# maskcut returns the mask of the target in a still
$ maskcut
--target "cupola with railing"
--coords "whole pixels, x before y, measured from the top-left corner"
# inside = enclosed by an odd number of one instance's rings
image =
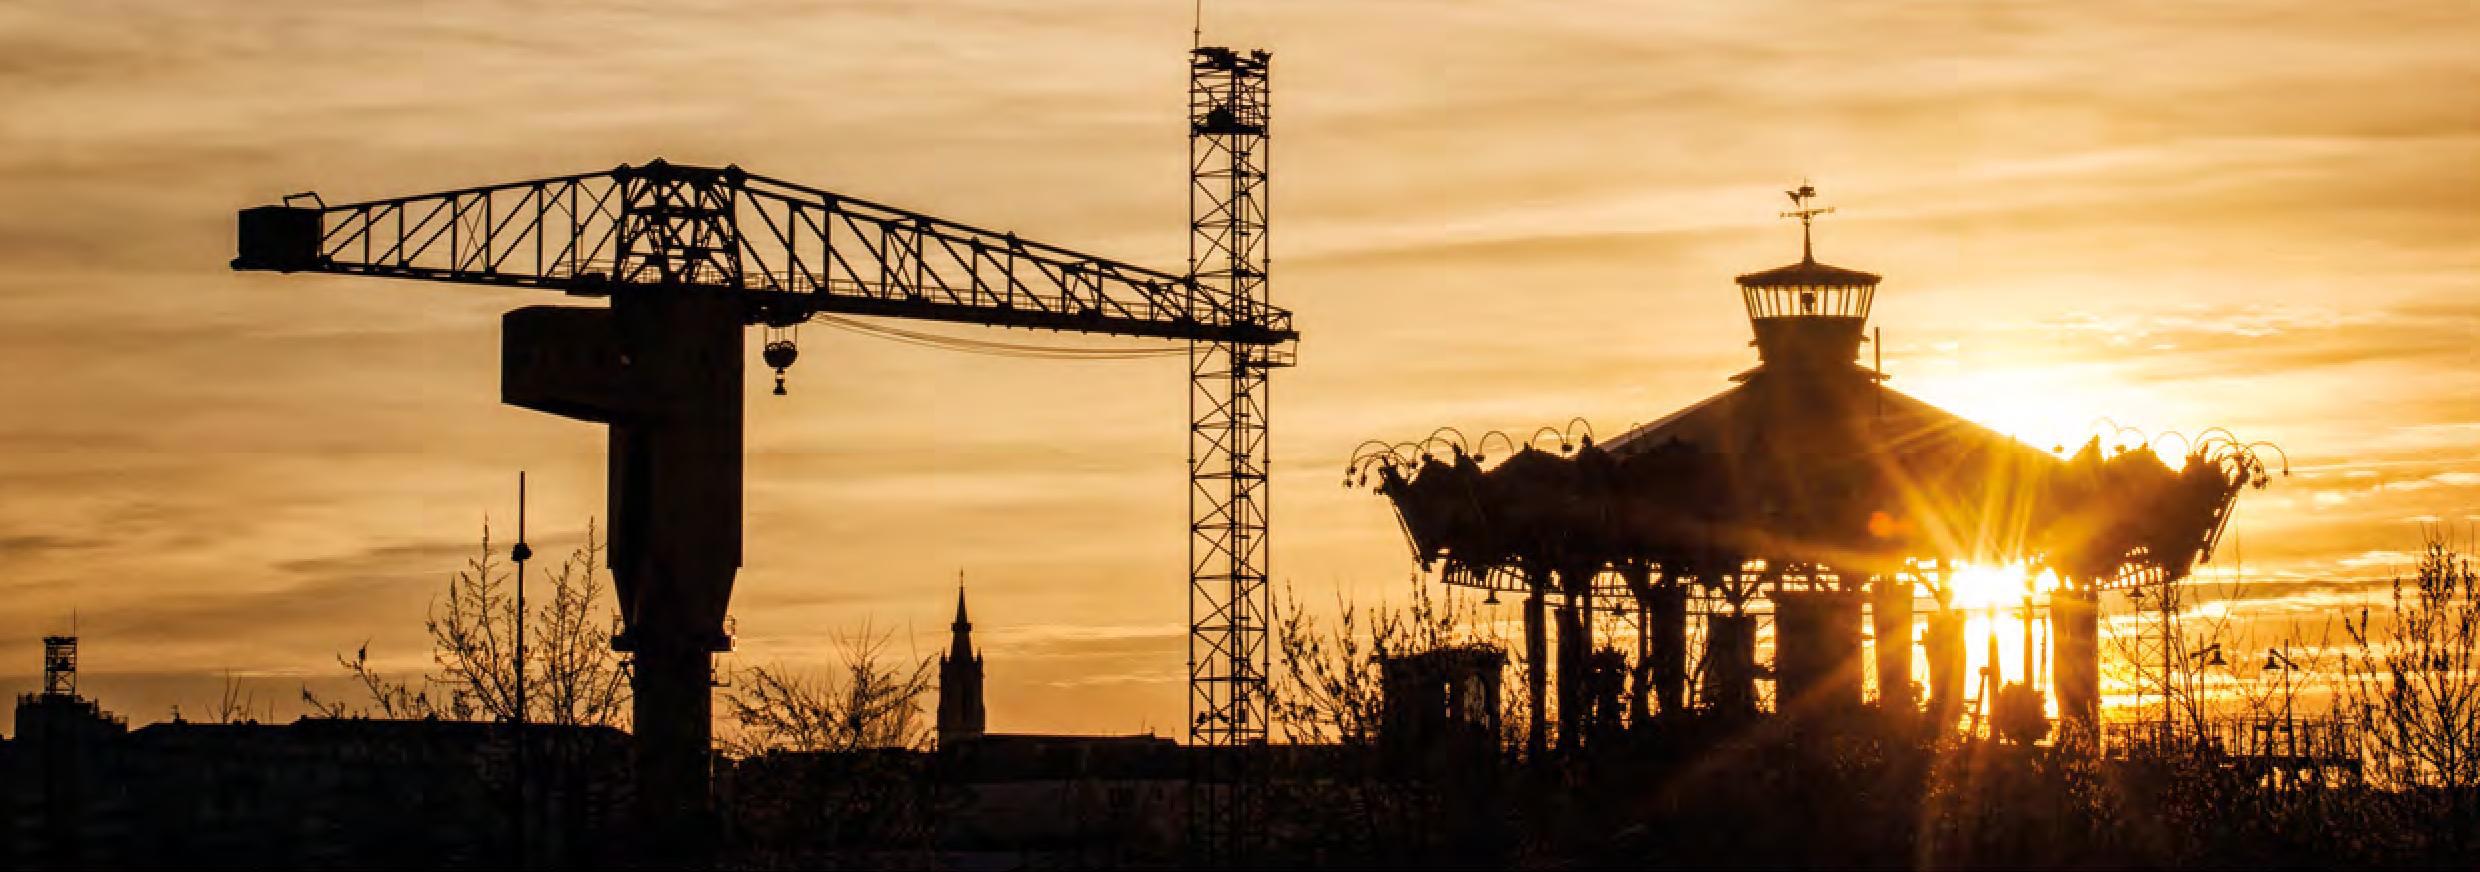
[[[1857,361],[1868,315],[1881,276],[1817,262],[1813,255],[1812,222],[1816,216],[1833,212],[1831,207],[1814,207],[1815,189],[1806,184],[1787,193],[1796,208],[1781,215],[1802,221],[1803,256],[1801,262],[1737,277],[1761,360],[1770,366],[1797,367],[1844,367]]]

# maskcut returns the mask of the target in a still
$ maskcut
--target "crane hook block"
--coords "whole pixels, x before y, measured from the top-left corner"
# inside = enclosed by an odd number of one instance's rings
[[[762,351],[762,360],[775,371],[775,382],[774,395],[781,396],[788,394],[785,385],[785,372],[798,358],[798,350],[794,341],[787,339],[779,339],[766,342]]]

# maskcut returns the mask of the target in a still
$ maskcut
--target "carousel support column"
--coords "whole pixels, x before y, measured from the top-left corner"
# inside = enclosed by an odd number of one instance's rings
[[[1686,646],[1687,591],[1685,582],[1666,569],[1661,582],[1654,590],[1651,625],[1654,695],[1664,716],[1669,717],[1685,711],[1686,700],[1687,656]]]
[[[1966,662],[1965,636],[1966,614],[1952,607],[1952,591],[1946,587],[1949,581],[1941,575],[1935,593],[1939,606],[1928,618],[1923,640],[1929,672],[1928,724],[1934,732],[1943,733],[1953,729],[1967,693],[1965,672]]]
[[[1879,690],[1880,709],[1888,714],[1914,712],[1918,704],[1912,683],[1913,631],[1913,585],[1909,576],[1897,571],[1878,575],[1872,581],[1872,614],[1876,674]]]
[[[1587,611],[1590,607],[1591,582],[1599,567],[1563,569],[1559,574],[1563,596],[1558,612],[1557,667],[1557,692],[1559,707],[1558,745],[1562,751],[1580,748],[1588,707],[1586,699],[1587,663],[1590,646]]]
[[[1778,587],[1775,595],[1776,711],[1788,717],[1815,718],[1844,715],[1857,708],[1861,700],[1860,634],[1862,627],[1862,602],[1859,592],[1813,586],[1802,591]]]
[[[1754,651],[1756,619],[1744,611],[1748,594],[1743,573],[1732,573],[1725,588],[1731,609],[1728,614],[1707,615],[1706,664],[1703,696],[1709,708],[1718,714],[1741,715],[1754,713],[1756,704]]]
[[[1528,596],[1524,609],[1527,671],[1528,713],[1527,752],[1536,758],[1546,749],[1547,731],[1547,661],[1545,597],[1548,580],[1546,571],[1528,570]]]
[[[1638,621],[1637,661],[1631,675],[1632,689],[1630,704],[1631,723],[1640,724],[1651,721],[1652,675],[1655,668],[1652,645],[1654,634],[1655,595],[1649,567],[1639,561],[1621,565],[1620,571],[1627,587],[1636,604]]]
[[[2100,702],[2098,638],[2098,595],[2091,579],[2076,579],[2051,592],[2051,614],[2053,625],[2053,688],[2067,733],[2061,739],[2091,742],[2084,747],[2097,748]]]

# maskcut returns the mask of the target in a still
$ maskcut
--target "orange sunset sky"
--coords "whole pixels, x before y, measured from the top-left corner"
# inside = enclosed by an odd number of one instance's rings
[[[2468,3],[1687,3],[1298,0],[1211,4],[1208,40],[1274,50],[1274,298],[1298,314],[1301,365],[1276,378],[1275,576],[1313,602],[1401,593],[1411,562],[1385,502],[1335,481],[1355,443],[1589,419],[1606,435],[1708,395],[1753,359],[1731,276],[1798,257],[1781,190],[1811,178],[1839,212],[1819,223],[1819,258],[1886,275],[1876,311],[1893,386],[2044,447],[2085,438],[2100,415],[2149,431],[2219,426],[2287,448],[2295,475],[2244,497],[2215,573],[2243,550],[2251,584],[2238,608],[2278,637],[2292,618],[2314,627],[2409,559],[2428,523],[2463,529],[2480,505],[2480,17]],[[513,522],[515,471],[531,471],[537,550],[564,553],[603,504],[601,428],[498,405],[497,312],[554,297],[447,285],[228,272],[235,209],[314,188],[334,203],[672,159],[754,171],[1172,270],[1184,262],[1186,2],[487,2],[22,0],[0,8],[0,691],[32,685],[40,635],[76,627],[85,640],[85,690],[137,722],[209,707],[227,669],[289,720],[301,687],[336,688],[335,654],[363,644],[390,669],[427,667],[422,611],[490,520]],[[923,655],[938,649],[960,569],[988,652],[993,730],[1180,732],[1184,702],[1183,361],[1022,361],[937,352],[811,326],[789,398],[750,381],[747,558],[735,602],[740,649],[727,664],[824,663],[836,632],[872,622]]]

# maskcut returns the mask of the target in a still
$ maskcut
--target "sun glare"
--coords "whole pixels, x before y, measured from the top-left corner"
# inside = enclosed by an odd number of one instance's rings
[[[1953,606],[1969,610],[2017,604],[2024,598],[2028,580],[2036,593],[2045,591],[2054,584],[2054,578],[2046,570],[2036,578],[2021,564],[1990,566],[1964,564],[1950,576],[1948,583],[1953,594]]]
[[[2169,421],[2170,415],[2145,391],[2123,385],[2105,369],[2071,361],[1997,363],[1974,361],[1972,366],[1950,370],[1932,366],[1910,383],[1915,395],[2042,451],[2061,447],[2071,452],[2095,435],[2112,444],[2116,439],[2098,418],[2106,412],[2126,421]]]

